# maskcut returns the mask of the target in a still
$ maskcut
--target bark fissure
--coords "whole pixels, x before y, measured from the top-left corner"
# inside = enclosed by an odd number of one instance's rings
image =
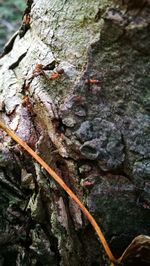
[[[17,32],[6,47],[0,62],[0,118],[37,152],[45,161],[55,169],[84,202],[97,221],[102,226],[107,239],[117,256],[119,252],[121,240],[125,249],[131,240],[127,235],[134,237],[140,234],[149,234],[149,212],[150,207],[149,194],[149,107],[149,72],[150,48],[149,28],[150,22],[149,1],[136,1],[136,6],[134,1],[117,1],[116,5],[111,1],[82,1],[76,0],[72,3],[68,1],[60,1],[39,0],[27,2],[27,8],[24,15],[21,39]],[[0,190],[2,195],[7,195],[3,198],[4,204],[0,209],[0,216],[7,216],[9,207],[19,206],[29,212],[32,219],[32,225],[29,230],[30,239],[27,250],[20,242],[14,245],[14,258],[8,242],[5,251],[12,255],[14,263],[21,265],[25,262],[25,266],[37,264],[46,266],[51,265],[73,266],[80,265],[89,266],[98,264],[109,265],[106,258],[104,258],[102,249],[99,249],[98,242],[85,218],[60,189],[52,182],[38,165],[30,160],[28,156],[23,156],[22,151],[1,131],[0,138],[0,165],[2,169]],[[0,226],[0,234],[8,234],[9,228],[17,228],[19,219],[12,224],[12,220],[5,222],[5,218]],[[9,182],[9,186],[15,187],[15,179],[17,188],[25,200],[20,197],[4,185],[5,178]],[[20,166],[12,165],[12,169],[8,167],[16,156]],[[44,74],[37,73],[37,65],[41,65],[41,70]],[[0,253],[0,260],[6,260],[6,255]],[[11,143],[11,152],[5,148]],[[63,74],[57,75],[61,69]],[[127,260],[125,265],[131,265]],[[71,229],[66,229],[68,224]],[[13,69],[8,69],[11,65]]]

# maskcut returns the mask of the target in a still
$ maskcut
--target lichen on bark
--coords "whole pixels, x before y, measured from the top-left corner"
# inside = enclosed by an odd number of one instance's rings
[[[0,118],[36,151],[62,178],[79,197],[83,200],[102,228],[110,244],[115,256],[119,257],[130,242],[137,234],[149,234],[150,203],[149,198],[149,153],[149,80],[150,40],[149,33],[150,23],[149,6],[130,10],[107,1],[58,1],[38,0],[28,2],[28,12],[30,11],[31,21],[30,28],[23,34],[16,36],[11,50],[0,59]],[[67,266],[86,265],[108,265],[107,260],[91,227],[77,206],[67,196],[28,155],[1,131],[0,156],[0,195],[2,204],[0,210],[1,221],[0,226],[0,258],[1,265],[58,265]],[[44,75],[34,75],[37,63],[45,66]],[[65,71],[55,80],[50,79],[51,75],[61,69]],[[53,62],[54,69],[47,68]]]

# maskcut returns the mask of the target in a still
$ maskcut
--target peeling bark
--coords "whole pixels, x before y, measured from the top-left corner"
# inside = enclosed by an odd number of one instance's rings
[[[140,234],[149,234],[150,204],[150,188],[149,176],[150,172],[149,125],[149,83],[150,39],[149,35],[150,25],[149,1],[144,1],[142,6],[136,6],[130,1],[120,4],[121,0],[115,4],[111,1],[63,1],[36,0],[38,1],[28,1],[21,28],[5,48],[0,63],[0,118],[37,152],[62,178],[67,184],[85,203],[103,229],[115,256],[119,257],[134,237]],[[75,203],[47,175],[28,155],[5,134],[0,130],[0,197],[1,201],[0,214],[0,265],[44,265],[80,266],[110,265],[91,227]]]

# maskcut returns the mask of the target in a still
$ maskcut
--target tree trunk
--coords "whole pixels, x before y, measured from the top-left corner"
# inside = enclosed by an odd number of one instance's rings
[[[111,1],[65,0],[28,0],[22,25],[19,30],[5,47],[4,52],[0,60],[0,119],[12,129],[50,165],[85,204],[103,230],[115,257],[119,257],[134,237],[140,234],[149,234],[150,206],[150,175],[149,117],[150,51],[150,10],[148,1],[143,1],[143,5],[134,5],[134,1],[121,1],[115,3]],[[40,266],[58,265],[65,266],[84,266],[109,265],[101,245],[91,226],[78,207],[66,194],[28,154],[1,131],[0,156],[0,265],[21,266],[35,265]]]

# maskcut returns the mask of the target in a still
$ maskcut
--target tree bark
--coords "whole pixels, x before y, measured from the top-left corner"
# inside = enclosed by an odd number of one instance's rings
[[[72,1],[66,0],[28,0],[22,24],[19,30],[5,47],[4,52],[0,60],[0,119],[12,129],[46,161],[61,177],[85,204],[103,230],[115,257],[119,257],[134,237],[140,234],[149,234],[150,206],[150,182],[149,178],[150,170],[149,119],[150,47],[150,14],[149,1],[144,1],[143,5],[134,6],[133,1],[127,3],[93,0],[76,0]],[[0,198],[1,202],[0,213],[0,265],[15,265],[19,266],[40,265],[84,266],[109,265],[103,250],[91,226],[83,215],[80,209],[66,194],[28,154],[1,131],[0,156]]]

